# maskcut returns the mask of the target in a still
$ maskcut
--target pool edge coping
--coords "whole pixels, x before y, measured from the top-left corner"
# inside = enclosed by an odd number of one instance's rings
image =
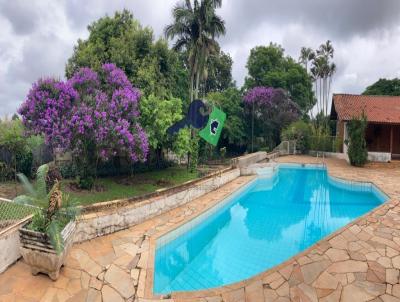
[[[153,292],[154,282],[154,269],[155,253],[158,239],[168,233],[173,231],[194,219],[204,213],[231,196],[256,179],[258,175],[245,176],[250,178],[230,192],[217,200],[207,204],[204,208],[171,226],[165,230],[159,231],[149,237],[149,247],[147,260],[144,292],[144,296],[138,298],[153,299],[167,299],[165,298],[190,299],[201,298],[219,295],[232,291],[241,289],[249,285],[253,282],[261,280],[274,273],[292,264],[298,260],[324,244],[329,243],[329,241],[346,230],[359,223],[386,207],[386,213],[390,208],[394,207],[400,203],[389,193],[378,185],[373,181],[359,181],[342,177],[332,176],[328,165],[324,165],[329,177],[346,182],[361,183],[367,183],[374,186],[389,198],[381,204],[323,238],[304,250],[281,263],[251,277],[235,283],[214,288],[191,291],[176,291],[169,294],[156,294]],[[321,166],[320,164],[293,162],[282,162],[277,164],[294,165]]]

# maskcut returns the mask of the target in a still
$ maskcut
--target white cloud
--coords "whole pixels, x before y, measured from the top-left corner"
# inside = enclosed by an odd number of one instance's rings
[[[360,93],[368,86],[381,77],[393,77],[400,76],[400,62],[397,58],[400,51],[400,1],[394,0],[379,1],[371,0],[339,0],[335,1],[293,0],[270,1],[254,0],[223,0],[223,6],[218,12],[226,21],[227,35],[219,40],[223,50],[230,53],[234,61],[233,70],[234,79],[241,85],[247,73],[245,66],[251,48],[258,45],[267,45],[271,41],[281,44],[289,55],[297,59],[300,47],[309,46],[315,48],[327,39],[331,39],[336,50],[335,59],[338,70],[333,83],[333,92]],[[0,116],[13,113],[23,101],[32,83],[40,77],[47,76],[63,77],[65,64],[72,52],[77,39],[87,37],[87,25],[105,14],[113,15],[115,10],[130,9],[144,26],[152,26],[156,37],[161,36],[165,25],[171,22],[171,10],[177,0],[128,1],[124,0],[109,1],[103,0],[63,0],[55,1],[49,0],[33,1],[13,0],[0,0],[0,91]]]

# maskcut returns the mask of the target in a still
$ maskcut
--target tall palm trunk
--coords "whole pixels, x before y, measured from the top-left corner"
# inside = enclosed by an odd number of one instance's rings
[[[199,69],[196,74],[196,82],[195,93],[195,97],[197,100],[199,93],[200,77],[201,72],[200,71]]]
[[[194,78],[195,76],[193,68],[192,67],[190,78],[190,103],[192,103],[194,98],[193,99],[194,89]]]
[[[321,111],[319,113],[323,112],[323,84],[322,77],[319,78],[320,90],[319,100],[320,104],[320,109]]]

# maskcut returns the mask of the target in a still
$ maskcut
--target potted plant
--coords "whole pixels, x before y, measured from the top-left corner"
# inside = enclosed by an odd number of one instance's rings
[[[49,166],[46,164],[39,167],[36,174],[36,184],[31,184],[25,175],[19,174],[18,176],[25,189],[27,194],[16,197],[14,201],[18,203],[29,204],[37,207],[38,209],[33,216],[31,221],[24,225],[19,231],[21,244],[20,251],[22,256],[26,263],[30,265],[32,274],[37,275],[39,272],[47,274],[53,280],[57,280],[59,275],[59,271],[72,244],[76,225],[75,220],[77,213],[77,209],[66,194],[61,193],[59,180],[50,180],[48,177]],[[47,189],[49,183],[53,183],[50,190]]]

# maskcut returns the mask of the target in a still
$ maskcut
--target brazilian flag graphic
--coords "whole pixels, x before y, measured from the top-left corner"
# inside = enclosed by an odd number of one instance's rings
[[[209,114],[209,119],[207,124],[205,128],[202,129],[199,133],[200,137],[201,137],[209,143],[215,146],[216,146],[219,140],[224,123],[226,118],[226,114],[222,111],[215,107],[213,107],[213,109],[210,115]]]

